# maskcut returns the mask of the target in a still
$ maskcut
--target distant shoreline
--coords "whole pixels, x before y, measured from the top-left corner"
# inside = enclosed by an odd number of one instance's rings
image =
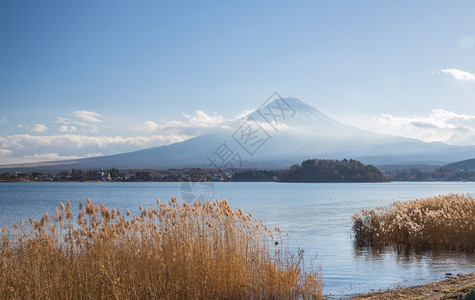
[[[94,180],[76,181],[44,181],[40,180],[36,181],[34,180],[32,181],[0,181],[0,185],[2,183],[177,183],[190,182],[195,183],[199,182],[222,183],[276,183],[283,184],[296,183],[309,184],[316,183],[337,184],[341,183],[345,184],[350,183],[359,183],[363,184],[372,183],[376,184],[399,183],[430,183],[428,182],[437,183],[442,183],[446,182],[455,183],[475,183],[475,181],[459,181],[455,180],[451,181],[428,181],[424,180],[416,181],[405,181],[399,180],[379,182],[352,182],[348,181],[344,182],[300,182],[268,181],[264,180],[260,181],[116,181],[112,180],[104,181],[100,180],[92,181]]]

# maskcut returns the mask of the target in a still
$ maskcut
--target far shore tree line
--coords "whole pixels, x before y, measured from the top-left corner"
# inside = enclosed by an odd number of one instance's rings
[[[120,170],[116,168],[102,169],[72,169],[55,172],[47,171],[17,171],[0,173],[0,182],[17,182],[40,181],[65,182],[105,181],[120,182],[169,182],[198,181],[269,182],[273,181],[288,182],[374,182],[397,181],[475,181],[475,170],[450,170],[439,168],[429,171],[423,171],[417,168],[396,170],[383,172],[372,165],[366,165],[354,159],[333,160],[325,159],[307,159],[300,164],[296,164],[287,169],[216,169],[192,168],[159,170],[153,169],[132,169]]]
[[[439,168],[429,171],[423,171],[417,168],[413,168],[409,170],[397,170],[391,173],[386,175],[390,180],[395,181],[475,181],[475,170],[458,169],[454,170]]]

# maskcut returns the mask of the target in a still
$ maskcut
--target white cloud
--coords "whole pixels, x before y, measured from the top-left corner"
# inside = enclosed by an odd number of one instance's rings
[[[101,115],[95,112],[87,111],[75,111],[74,114],[76,117],[80,119],[88,122],[97,123],[102,123],[103,121],[98,118],[102,116]]]
[[[75,111],[73,117],[69,118],[59,116],[56,120],[59,135],[43,135],[43,136],[24,134],[5,136],[0,136],[0,148],[4,149],[4,155],[8,154],[8,157],[3,158],[0,163],[13,163],[32,162],[87,157],[98,153],[106,155],[128,152],[146,148],[170,144],[183,141],[194,136],[219,129],[230,129],[237,128],[249,111],[233,118],[227,119],[217,114],[208,114],[201,110],[196,110],[193,115],[183,114],[186,120],[157,123],[150,119],[134,129],[147,132],[147,134],[129,137],[104,135],[100,136],[91,136],[91,132],[98,132],[97,128],[105,127],[100,115],[94,112],[84,111]],[[46,130],[46,125],[44,128],[35,123],[36,130]],[[19,124],[23,128],[28,129],[26,126]]]
[[[12,154],[12,151],[10,150],[4,149],[0,149],[0,157],[8,156]]]
[[[1,120],[0,118],[0,125],[7,124],[8,124],[7,119],[6,118],[2,118]]]
[[[31,128],[31,132],[32,131],[40,133],[43,132],[47,130],[47,127],[45,125],[37,123],[38,124],[33,124],[35,125]]]
[[[451,76],[456,80],[462,82],[468,82],[475,81],[475,75],[471,73],[454,68],[446,68],[448,69],[443,69],[440,71]]]
[[[128,137],[116,136],[91,136],[67,134],[62,135],[37,136],[26,134],[21,135],[16,135],[0,137],[0,144],[4,154],[10,156],[9,163],[34,162],[49,160],[48,156],[55,161],[59,157],[72,157],[77,158],[84,157],[88,157],[95,153],[100,153],[106,155],[127,152],[155,146],[159,146],[182,141],[192,136],[167,135],[169,136],[160,135]],[[6,163],[2,160],[0,163]]]
[[[225,124],[231,120],[225,120],[224,117],[216,114],[212,115],[208,115],[203,111],[199,110],[195,110],[195,115],[191,115],[184,113],[181,114],[188,120],[186,122],[178,121],[171,121],[166,123],[163,127],[163,129],[168,129],[175,128],[173,129],[182,128],[201,128],[224,127],[229,127]]]
[[[138,130],[150,132],[154,132],[160,129],[162,127],[152,121],[148,121],[144,122],[144,125],[134,128],[137,130]]]
[[[211,116],[200,110],[196,110],[194,116],[190,116],[185,114],[183,114],[188,120],[188,122],[190,126],[203,127],[213,127],[221,125],[224,121],[224,118],[221,116],[216,114]]]
[[[82,133],[83,132],[92,133],[97,133],[98,131],[97,127],[88,123],[67,118],[61,117],[57,117],[56,123],[65,125],[59,128],[60,132],[70,132],[72,133],[78,131],[78,127],[81,128]]]
[[[73,133],[77,131],[77,127],[75,126],[70,126],[62,125],[61,127],[60,125],[59,131],[64,133],[68,132]]]
[[[235,121],[244,119],[246,117],[255,111],[256,110],[247,110],[243,112],[244,113],[239,114],[230,120],[231,121]]]
[[[34,124],[33,127],[30,128],[29,126],[25,125],[24,125],[20,123],[19,125],[18,123],[18,127],[24,129],[26,131],[31,131],[39,133],[46,131],[48,129],[45,125],[38,123]]]
[[[184,113],[182,114],[186,119],[186,121],[173,121],[165,122],[162,126],[152,121],[147,121],[142,125],[133,129],[137,130],[151,132],[163,131],[169,133],[191,135],[198,135],[210,130],[232,128],[239,126],[232,123],[241,120],[252,111],[247,111],[235,117],[226,120],[223,116],[216,114],[210,115],[201,110],[195,110],[194,115]]]
[[[440,141],[448,144],[461,145],[475,145],[475,115],[471,115],[459,114],[454,112],[441,109],[435,109],[427,116],[397,117],[388,114],[382,115],[378,122],[380,127],[378,131],[386,133],[419,139],[428,142]]]

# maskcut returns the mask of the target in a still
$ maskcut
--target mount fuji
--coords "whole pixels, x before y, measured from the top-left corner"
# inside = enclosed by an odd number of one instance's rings
[[[195,167],[210,168],[215,166],[245,168],[286,168],[293,164],[309,158],[333,159],[354,158],[363,162],[377,165],[418,164],[444,164],[473,158],[475,154],[475,146],[455,146],[437,142],[427,143],[419,140],[383,134],[377,134],[347,125],[331,118],[305,103],[295,98],[281,98],[273,100],[247,116],[228,125],[228,129],[221,129],[177,143],[120,154],[82,159],[29,164],[0,166],[4,170],[13,168],[17,170],[83,168],[156,169]]]

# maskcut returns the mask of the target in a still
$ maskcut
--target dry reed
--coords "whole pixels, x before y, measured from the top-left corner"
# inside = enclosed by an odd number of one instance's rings
[[[387,207],[381,207],[356,213],[352,216],[353,228],[356,242],[360,245],[383,246],[390,245],[408,247],[420,250],[433,249],[441,249],[465,251],[471,252],[475,250],[475,199],[470,195],[450,194],[441,196],[402,202],[396,202]]]
[[[233,211],[225,200],[217,200],[212,203],[179,204],[174,197],[168,203],[157,202],[157,207],[140,208],[140,215],[133,215],[128,211],[125,217],[120,210],[92,204],[89,198],[85,207],[80,206],[79,214],[74,222],[70,203],[60,205],[51,219],[46,212],[41,220],[28,220],[27,224],[14,225],[10,228],[2,228],[0,272],[0,299],[318,299],[322,298],[322,279],[313,268],[303,269],[303,254],[293,255],[283,247],[279,228],[270,231],[261,221],[253,220],[250,213],[245,215],[240,209]]]

